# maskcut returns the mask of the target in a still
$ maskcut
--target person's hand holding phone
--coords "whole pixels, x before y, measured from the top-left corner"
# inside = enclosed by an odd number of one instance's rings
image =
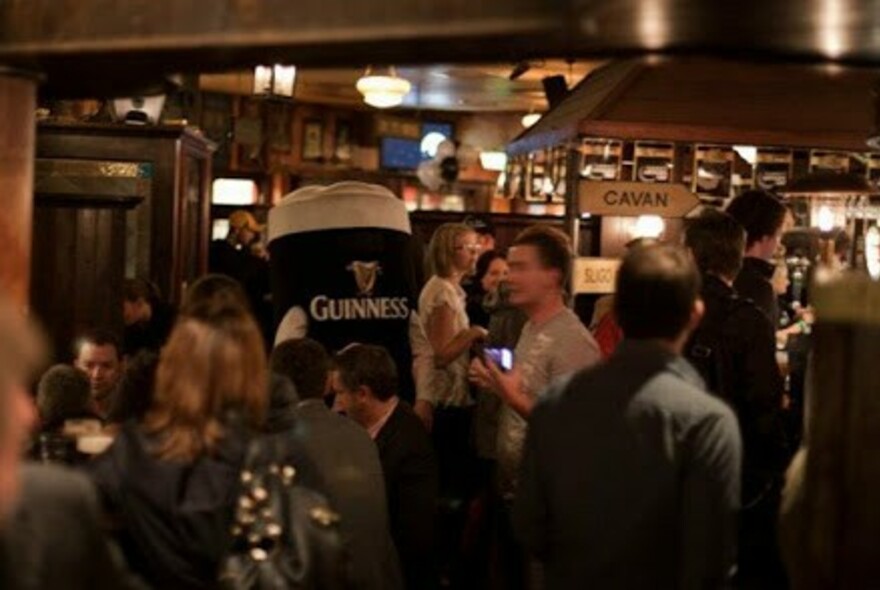
[[[521,415],[526,415],[531,408],[531,401],[523,390],[522,375],[520,371],[516,366],[511,364],[511,368],[505,371],[493,358],[493,354],[487,351],[484,355],[476,358],[472,361],[469,372],[469,378],[472,383],[497,395]]]

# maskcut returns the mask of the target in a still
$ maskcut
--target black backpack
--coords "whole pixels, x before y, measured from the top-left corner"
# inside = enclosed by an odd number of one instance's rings
[[[707,390],[729,403],[734,403],[734,398],[732,369],[730,365],[730,356],[726,348],[730,335],[735,328],[736,317],[743,308],[755,306],[751,301],[731,294],[722,300],[721,305],[708,309],[699,326],[694,332],[685,349],[685,356],[704,379]]]
[[[250,443],[241,473],[241,487],[237,500],[232,528],[231,548],[221,567],[219,587],[223,590],[343,590],[350,588],[348,560],[338,526],[340,518],[322,494],[303,485],[298,480],[297,467],[285,458],[283,437],[279,435],[258,437]]]

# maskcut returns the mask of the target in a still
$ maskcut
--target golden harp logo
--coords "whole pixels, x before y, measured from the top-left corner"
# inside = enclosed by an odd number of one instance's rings
[[[372,295],[376,285],[378,275],[381,274],[381,267],[377,261],[368,262],[360,261],[354,261],[346,268],[353,273],[360,297],[368,297]]]

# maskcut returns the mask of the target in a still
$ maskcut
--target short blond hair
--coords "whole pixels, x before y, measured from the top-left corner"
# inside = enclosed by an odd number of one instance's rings
[[[428,248],[427,260],[429,273],[444,278],[450,277],[454,269],[454,261],[458,238],[464,235],[471,234],[477,235],[474,229],[467,225],[458,223],[449,223],[439,226],[433,235]]]

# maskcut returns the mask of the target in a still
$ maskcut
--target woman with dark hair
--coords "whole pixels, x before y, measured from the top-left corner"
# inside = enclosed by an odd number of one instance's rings
[[[497,250],[491,250],[483,253],[477,261],[475,274],[467,290],[467,303],[466,310],[471,325],[488,328],[491,317],[491,310],[497,302],[499,285],[507,278],[508,268],[505,256]]]
[[[154,587],[185,590],[216,587],[218,569],[230,542],[230,531],[245,449],[250,439],[249,434],[261,428],[267,405],[267,363],[260,332],[250,315],[234,305],[212,309],[210,317],[184,316],[175,327],[159,358],[153,401],[142,422],[127,421],[111,448],[92,465],[91,471],[111,521],[118,527],[118,538],[130,565]],[[308,469],[298,470],[298,479],[304,476],[308,482]]]
[[[100,433],[103,421],[92,411],[92,400],[89,379],[83,372],[69,365],[61,364],[52,367],[41,377],[37,387],[36,403],[40,422],[40,430],[32,450],[32,456],[41,462],[55,462],[75,464],[88,458],[77,450],[77,440],[80,435]]]

